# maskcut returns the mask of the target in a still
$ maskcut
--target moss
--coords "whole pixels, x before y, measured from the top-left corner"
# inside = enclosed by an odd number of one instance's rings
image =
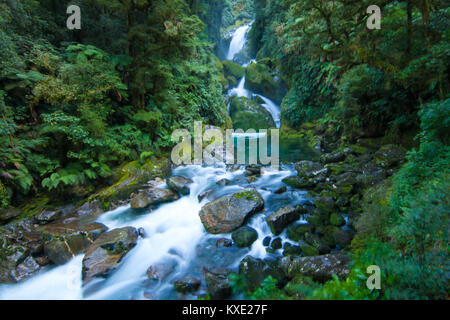
[[[257,201],[259,200],[255,194],[254,193],[254,192],[247,190],[245,190],[245,191],[234,194],[234,197],[237,199],[241,199],[246,198],[246,200],[251,201]]]
[[[258,130],[259,129],[265,129],[274,128],[275,124],[271,115],[264,107],[257,103],[245,97],[235,97],[231,100],[230,107],[230,112],[233,123],[233,127],[236,129],[241,129],[245,130],[252,129]]]
[[[112,185],[101,190],[89,198],[89,202],[96,200],[100,200],[106,210],[109,207],[112,201],[125,199],[133,192],[137,190],[144,183],[157,177],[167,177],[170,173],[170,162],[166,159],[146,159],[145,163],[141,164],[138,160],[130,162],[115,170],[113,175],[116,177],[116,182]]]
[[[236,78],[242,78],[245,74],[245,68],[234,62],[229,60],[222,62],[224,71],[226,77],[230,76],[230,75]]]
[[[330,223],[335,226],[341,227],[341,226],[345,225],[345,220],[342,216],[342,215],[336,213],[332,213],[330,217]]]

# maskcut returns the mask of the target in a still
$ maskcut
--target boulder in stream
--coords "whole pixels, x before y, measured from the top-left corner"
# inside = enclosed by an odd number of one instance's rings
[[[143,209],[148,207],[152,205],[156,205],[177,200],[180,196],[171,190],[167,189],[153,188],[148,188],[150,189],[143,190],[136,194],[132,199],[130,204],[132,209]]]
[[[177,192],[182,195],[188,195],[190,192],[189,185],[193,183],[194,182],[190,179],[180,176],[173,176],[167,179],[167,184],[169,188],[176,192]]]
[[[225,196],[215,200],[203,206],[199,214],[202,222],[206,230],[210,233],[215,234],[230,233],[242,226],[246,220],[254,214],[264,209],[264,201],[260,194],[255,190],[257,189],[250,188],[231,194]]]
[[[119,266],[124,256],[136,245],[138,237],[138,233],[136,229],[132,227],[126,227],[124,228],[116,229],[102,234],[88,249],[83,259],[82,277],[85,284],[94,277],[106,277]]]
[[[300,217],[299,211],[295,207],[287,206],[280,209],[274,213],[269,216],[266,220],[271,230],[274,235],[279,235],[287,226],[293,222],[298,220]]]

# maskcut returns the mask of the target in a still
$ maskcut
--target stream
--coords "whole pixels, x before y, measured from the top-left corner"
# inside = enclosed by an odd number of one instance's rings
[[[284,178],[296,174],[293,164],[282,164],[279,171],[264,167],[260,177],[250,184],[245,174],[245,165],[233,171],[223,163],[213,166],[185,166],[174,169],[173,174],[190,178],[193,182],[190,186],[190,195],[182,197],[177,201],[159,206],[157,209],[137,212],[126,206],[115,209],[100,216],[97,221],[112,229],[129,226],[145,230],[145,238],[139,238],[137,245],[126,255],[119,268],[106,279],[97,279],[82,287],[81,273],[83,255],[77,256],[64,265],[50,268],[27,280],[18,284],[0,286],[0,299],[178,299],[182,298],[195,299],[196,296],[179,296],[174,289],[173,282],[187,275],[203,279],[202,267],[236,270],[241,260],[248,255],[258,258],[264,258],[270,255],[281,255],[281,250],[268,254],[263,244],[263,238],[272,235],[266,221],[266,217],[280,208],[288,205],[295,206],[309,201],[306,192],[288,187],[286,192],[279,194],[274,192],[285,185],[281,182]],[[210,201],[206,198],[199,202],[198,195],[212,188],[213,192],[209,198],[214,199],[250,187],[256,188],[265,201],[265,211],[253,217],[247,224],[258,232],[258,240],[249,248],[239,248],[235,246],[228,248],[216,247],[217,240],[223,238],[231,239],[231,234],[211,235],[206,232],[200,220],[199,212],[203,205]],[[227,56],[231,61],[245,46],[247,41],[246,37],[251,25],[247,24],[235,30]],[[149,282],[146,272],[151,265],[162,262],[173,265],[173,272],[163,281],[157,284]],[[280,107],[265,97],[259,96],[264,102],[263,106],[270,112],[278,128],[281,124],[280,117]],[[245,89],[245,75],[237,87],[230,90],[229,95],[252,97],[253,93]],[[216,183],[224,178],[231,182],[224,187]],[[284,243],[289,241],[284,232],[280,236]],[[203,284],[199,292],[206,292]]]

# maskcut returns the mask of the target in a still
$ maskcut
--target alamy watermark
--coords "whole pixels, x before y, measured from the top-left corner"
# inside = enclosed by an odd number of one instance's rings
[[[200,165],[204,164],[211,165],[216,163],[237,164],[256,164],[269,165],[274,169],[279,169],[280,160],[279,157],[279,129],[274,129],[270,130],[270,156],[268,145],[268,130],[258,130],[250,129],[245,132],[241,129],[237,130],[231,129],[223,130],[216,127],[206,127],[204,131],[202,122],[198,121],[194,123],[194,133],[192,138],[191,132],[186,129],[178,129],[173,132],[171,138],[177,145],[173,148],[171,156],[172,162],[177,165]],[[248,151],[248,161],[246,161],[247,157],[247,149]],[[248,148],[245,146],[248,142]]]

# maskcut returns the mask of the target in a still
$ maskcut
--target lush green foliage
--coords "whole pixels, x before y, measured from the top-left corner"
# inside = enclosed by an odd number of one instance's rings
[[[81,0],[76,3],[82,8],[82,31],[69,31],[65,26],[67,1],[47,1],[39,2],[27,0],[0,3],[0,91],[1,134],[0,143],[0,183],[1,207],[20,202],[20,198],[26,194],[52,190],[84,196],[111,174],[111,168],[123,162],[148,156],[148,152],[161,153],[171,146],[170,135],[173,129],[192,126],[193,119],[224,126],[229,122],[220,81],[219,65],[212,51],[213,45],[207,41],[214,19],[203,22],[199,17],[206,18],[210,12],[223,10],[221,2],[172,0],[168,1],[119,1]]]

